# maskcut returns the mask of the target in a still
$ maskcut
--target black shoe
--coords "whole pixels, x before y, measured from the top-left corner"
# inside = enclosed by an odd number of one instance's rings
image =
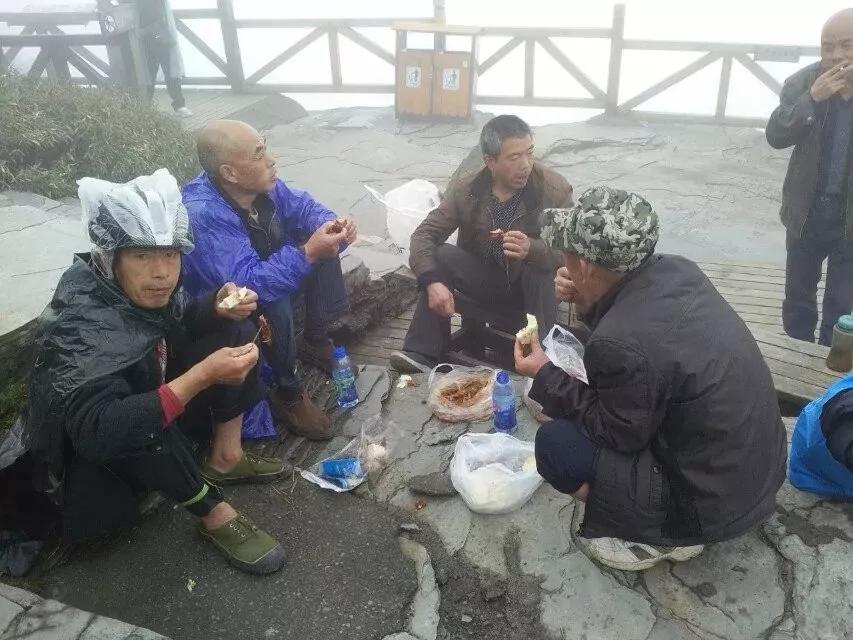
[[[424,373],[428,373],[438,364],[435,360],[417,352],[407,351],[396,351],[390,355],[390,364],[393,369],[400,373],[411,374]]]

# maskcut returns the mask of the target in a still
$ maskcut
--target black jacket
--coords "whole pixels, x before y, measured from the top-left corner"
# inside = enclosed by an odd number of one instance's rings
[[[530,394],[552,418],[568,418],[580,424],[586,436],[601,448],[583,525],[584,536],[607,536],[658,544],[698,544],[736,537],[767,518],[775,509],[775,494],[785,478],[786,438],[771,374],[748,328],[694,263],[679,256],[653,256],[641,268],[625,277],[600,300],[586,317],[592,330],[584,355],[590,386],[569,377],[551,363],[536,375]]]
[[[794,146],[789,163],[784,185],[780,217],[789,234],[797,238],[801,236],[817,190],[821,144],[826,116],[826,102],[815,103],[811,97],[810,90],[818,76],[820,63],[814,63],[798,71],[785,81],[780,98],[780,104],[771,115],[765,131],[767,140],[772,147],[779,149]],[[847,241],[853,242],[853,199],[848,195],[845,212],[844,234]],[[853,181],[853,170],[848,177],[848,182]],[[848,194],[853,194],[853,189],[848,188]]]
[[[164,337],[169,345],[171,366],[183,367],[182,348],[193,334],[217,325],[212,294],[195,301],[178,289],[165,310],[145,310],[132,305],[120,289],[98,276],[90,266],[87,255],[80,255],[62,276],[52,300],[40,318],[36,346],[36,358],[30,388],[25,436],[37,468],[36,486],[59,503],[65,466],[77,457],[94,464],[134,454],[148,446],[162,431],[163,414],[157,390],[162,374],[155,350],[158,341]]]

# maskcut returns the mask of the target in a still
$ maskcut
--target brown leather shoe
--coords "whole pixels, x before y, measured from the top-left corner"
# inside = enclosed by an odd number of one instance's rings
[[[327,440],[332,437],[331,426],[331,421],[324,411],[315,404],[304,391],[295,399],[282,398],[278,392],[273,392],[269,394],[269,403],[273,414],[277,421],[281,423],[292,433],[310,440]]]
[[[308,341],[304,337],[299,340],[297,348],[297,356],[304,364],[308,364],[316,367],[328,373],[331,373],[332,367],[332,357],[334,346],[333,341],[327,338],[323,341],[317,342]]]

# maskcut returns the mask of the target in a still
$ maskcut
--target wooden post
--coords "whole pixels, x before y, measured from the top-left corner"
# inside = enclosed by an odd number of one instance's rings
[[[217,0],[217,6],[223,40],[227,71],[228,81],[233,92],[240,92],[244,90],[245,79],[240,47],[232,0]]]
[[[446,19],[445,0],[433,0],[433,7],[434,11],[433,16],[434,22],[442,25],[446,25]],[[446,48],[446,35],[437,33],[434,36],[434,50],[438,52],[443,52]]]
[[[607,90],[607,100],[606,113],[613,115],[619,111],[619,88],[621,76],[621,66],[624,38],[625,4],[615,4],[613,11],[613,16]]]
[[[525,41],[525,56],[524,79],[524,94],[525,98],[532,98],[534,94],[535,73],[535,48],[536,40],[533,38],[527,38]]]
[[[723,58],[716,108],[715,117],[720,120],[725,120],[727,101],[730,84],[733,57],[728,55]]]
[[[341,62],[339,44],[338,32],[334,27],[329,29],[328,33],[328,37],[330,60],[332,84],[336,87],[340,87],[342,83]]]

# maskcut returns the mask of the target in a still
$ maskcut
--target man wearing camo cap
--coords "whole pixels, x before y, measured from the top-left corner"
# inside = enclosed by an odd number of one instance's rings
[[[775,510],[775,495],[785,477],[786,437],[770,372],[749,330],[697,266],[685,257],[654,254],[659,235],[658,216],[642,196],[604,187],[587,190],[572,209],[547,209],[541,237],[564,258],[555,280],[557,297],[575,302],[591,331],[583,355],[588,384],[568,375],[535,344],[527,357],[516,343],[516,370],[535,379],[529,394],[553,420],[542,425],[536,436],[537,471],[556,489],[584,501],[586,510],[576,509],[572,532],[585,553],[606,565],[623,570],[643,570],[664,559],[683,561],[700,554],[704,544],[736,537],[761,524]]]

